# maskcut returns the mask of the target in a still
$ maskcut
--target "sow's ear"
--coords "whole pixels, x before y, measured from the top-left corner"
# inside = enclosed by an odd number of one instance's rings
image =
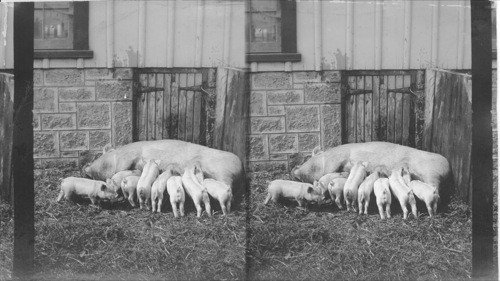
[[[319,154],[323,152],[324,151],[322,151],[320,146],[318,146],[314,148],[312,152],[312,156],[318,155]]]
[[[114,150],[114,147],[110,144],[109,143],[105,146],[104,146],[103,150],[103,154],[108,153],[106,152],[110,152]]]
[[[100,188],[102,190],[100,191],[105,191],[107,188],[107,186],[103,184],[102,184]]]
[[[309,186],[307,190],[308,193],[313,193],[314,192],[314,188],[310,186]]]

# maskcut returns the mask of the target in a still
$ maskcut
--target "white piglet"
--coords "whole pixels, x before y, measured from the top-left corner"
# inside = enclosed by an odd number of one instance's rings
[[[366,176],[366,168],[368,164],[367,162],[363,162],[357,161],[351,169],[350,173],[346,181],[344,188],[344,198],[346,205],[348,211],[350,211],[352,206],[352,210],[356,211],[356,206],[358,193],[358,189],[360,185],[364,180]]]
[[[178,218],[179,214],[177,208],[177,205],[181,216],[183,217],[185,215],[184,211],[185,197],[185,193],[184,188],[182,182],[182,177],[180,176],[171,176],[167,181],[167,191],[169,195],[170,199],[171,206],[175,217]]]
[[[182,183],[187,193],[193,201],[197,212],[197,217],[201,217],[202,210],[201,206],[201,202],[204,202],[205,209],[208,215],[211,216],[211,211],[210,200],[206,188],[202,185],[203,181],[203,173],[199,167],[199,165],[192,165],[186,168],[182,176]]]
[[[57,198],[58,203],[63,197],[68,200],[76,199],[77,196],[83,197],[87,197],[91,200],[92,204],[98,204],[101,199],[105,199],[110,200],[116,198],[116,194],[113,189],[109,188],[104,181],[99,181],[83,178],[69,177],[62,180],[61,185],[61,190]]]
[[[293,181],[285,180],[275,180],[270,182],[268,188],[268,194],[264,202],[265,205],[271,200],[276,203],[280,197],[291,198],[296,200],[301,208],[306,202],[312,201],[321,202],[324,198],[324,194],[318,189],[314,188],[312,184]]]
[[[410,177],[408,172],[405,168],[401,167],[400,168],[393,170],[389,178],[390,189],[394,195],[398,200],[403,211],[403,218],[407,220],[408,212],[407,205],[410,205],[413,215],[417,218],[417,214],[416,201],[413,192],[409,187],[407,182]]]
[[[148,203],[151,199],[151,191],[152,185],[158,176],[159,172],[158,164],[159,165],[161,160],[154,160],[150,160],[144,161],[145,163],[141,176],[137,184],[137,194],[139,201],[140,205],[140,209],[147,208],[145,209],[149,210],[149,205]]]
[[[163,201],[165,191],[167,187],[167,183],[168,179],[172,176],[172,172],[171,170],[167,170],[165,171],[159,175],[152,185],[151,190],[151,196],[152,212],[161,212],[161,209]]]
[[[132,207],[135,207],[135,201],[137,185],[140,178],[140,174],[139,176],[133,175],[123,178],[121,184],[121,189],[124,197],[127,198]]]
[[[418,180],[414,180],[410,182],[409,186],[415,195],[416,196],[425,203],[430,217],[436,214],[438,202],[440,201],[440,197],[437,188],[434,187],[428,184]]]
[[[328,190],[330,194],[330,198],[335,201],[335,202],[339,209],[343,209],[342,203],[343,193],[345,185],[347,178],[341,177],[337,177],[339,178],[335,178],[328,183]]]
[[[130,176],[140,176],[142,171],[138,170],[125,170],[115,173],[110,179],[106,179],[106,182],[109,188],[112,188],[118,195],[122,195],[124,193],[121,189],[121,183],[124,178]]]
[[[319,179],[318,181],[314,181],[313,186],[314,184],[314,187],[320,190],[324,193],[328,192],[328,185],[333,179],[338,178],[347,178],[349,174],[348,172],[333,172],[335,173],[330,173],[326,174]]]
[[[380,172],[376,171],[371,174],[363,181],[359,187],[358,192],[358,202],[359,214],[362,215],[363,211],[366,216],[368,213],[368,208],[370,201],[370,197],[373,191],[375,182],[379,177],[379,173]]]
[[[212,179],[204,179],[203,183],[209,195],[215,199],[219,201],[223,215],[227,215],[230,211],[232,198],[233,197],[231,187],[223,182]]]
[[[392,197],[390,189],[389,179],[387,178],[378,178],[374,183],[374,193],[376,197],[376,200],[379,212],[381,219],[385,219],[384,209],[385,207],[385,212],[387,216],[387,218],[391,218],[391,209],[390,211],[392,201]]]

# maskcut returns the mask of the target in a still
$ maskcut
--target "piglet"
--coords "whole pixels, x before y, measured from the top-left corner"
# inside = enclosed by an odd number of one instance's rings
[[[408,172],[406,168],[400,167],[401,168],[394,169],[391,174],[389,178],[390,188],[392,192],[399,202],[403,211],[403,218],[407,219],[408,215],[408,211],[407,207],[408,203],[411,207],[413,215],[417,218],[417,212],[416,203],[413,192],[407,184],[410,177]]]
[[[168,180],[172,175],[172,171],[168,169],[161,174],[157,178],[152,185],[151,190],[151,194],[152,212],[161,212],[161,209],[163,201],[164,193],[167,186],[167,182]]]
[[[208,215],[211,216],[211,211],[210,200],[206,188],[202,185],[203,181],[203,173],[197,164],[186,167],[184,172],[182,176],[182,183],[187,193],[192,199],[195,205],[197,212],[197,217],[201,217],[202,210],[201,206],[201,202],[204,202],[205,209]]]
[[[275,180],[270,182],[268,188],[268,194],[264,202],[265,206],[271,199],[276,203],[280,197],[290,198],[295,199],[298,203],[299,207],[302,207],[306,202],[313,201],[320,202],[324,200],[324,194],[318,189],[314,188],[312,184],[293,181],[285,180]]]
[[[133,175],[123,178],[121,184],[121,189],[123,194],[125,198],[128,198],[128,200],[132,207],[135,207],[135,201],[137,185],[140,178],[140,174],[139,176]]]
[[[421,181],[417,180],[412,180],[409,185],[410,188],[417,197],[425,203],[430,217],[436,214],[438,202],[440,201],[440,197],[437,188]]]
[[[98,204],[101,199],[105,199],[110,200],[116,198],[117,194],[113,190],[109,188],[104,181],[99,181],[83,178],[69,177],[62,180],[61,185],[61,190],[57,199],[58,203],[64,196],[67,200],[71,200],[75,198],[75,196],[80,196],[87,197],[91,200],[92,204]]]
[[[227,215],[230,211],[231,207],[231,203],[233,195],[232,194],[232,190],[230,186],[220,181],[213,179],[208,178],[203,180],[203,184],[207,191],[210,196],[219,201],[223,215]]]
[[[387,178],[378,178],[374,183],[374,193],[376,197],[376,200],[379,212],[381,219],[385,219],[384,211],[384,207],[387,215],[387,218],[391,218],[391,213],[390,209],[391,207],[392,197],[390,189],[389,179]]]
[[[152,185],[158,176],[159,174],[159,170],[158,166],[161,161],[151,159],[146,161],[142,160],[145,164],[144,165],[143,171],[139,180],[137,184],[137,194],[139,201],[140,205],[140,209],[146,208],[147,210],[151,209],[149,207],[148,201],[151,201],[151,191]]]
[[[175,219],[179,216],[177,209],[177,205],[179,208],[180,216],[184,216],[185,191],[182,182],[182,177],[180,176],[171,176],[167,181],[167,191],[169,195],[170,199],[171,206],[174,214]]]
[[[338,178],[347,178],[349,174],[348,172],[333,172],[335,173],[330,173],[326,174],[319,179],[319,180],[314,182],[313,185],[324,193],[328,192],[328,185],[333,179]]]
[[[125,170],[115,173],[110,179],[106,179],[106,182],[109,188],[111,188],[119,195],[124,193],[121,189],[121,183],[124,178],[130,176],[140,176],[142,171],[138,170]]]
[[[357,161],[351,169],[348,177],[345,184],[344,189],[344,199],[347,207],[347,211],[350,211],[351,207],[356,212],[356,205],[358,193],[358,189],[360,185],[364,180],[366,176],[366,168],[368,164],[367,162],[362,162]]]
[[[343,209],[342,202],[343,192],[347,178],[343,177],[339,177],[331,180],[328,184],[328,189],[330,196],[331,199],[334,200],[339,209]]]
[[[358,202],[359,214],[362,215],[364,210],[364,214],[367,215],[368,213],[368,205],[369,207],[371,193],[373,192],[374,187],[374,183],[379,177],[379,171],[375,171],[367,177],[366,178],[361,184],[359,187],[358,192]]]

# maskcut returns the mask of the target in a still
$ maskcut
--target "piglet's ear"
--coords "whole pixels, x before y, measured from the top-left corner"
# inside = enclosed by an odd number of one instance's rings
[[[158,159],[154,161],[157,165],[160,165],[161,162],[162,161]]]
[[[309,186],[307,190],[308,193],[313,193],[314,191],[313,187]]]
[[[102,190],[100,191],[105,191],[107,188],[107,186],[103,184],[103,186],[102,184],[100,189]]]

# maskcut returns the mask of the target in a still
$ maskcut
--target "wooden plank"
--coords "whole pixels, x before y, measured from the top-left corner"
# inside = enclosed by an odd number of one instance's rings
[[[410,120],[410,115],[412,114],[410,111],[411,94],[405,93],[402,97],[402,104],[403,108],[402,109],[402,144],[408,146],[409,142]],[[411,76],[409,75],[404,75],[403,78],[403,87],[410,87],[411,85]]]
[[[201,91],[198,91],[194,93],[194,97],[193,118],[193,142],[196,143],[200,143],[200,133],[201,115],[201,111],[205,109],[201,107],[201,103],[202,97],[205,94]],[[203,74],[199,73],[195,75],[195,80],[194,84],[197,85],[202,85],[202,75]]]
[[[233,135],[235,130],[234,125],[235,127],[236,102],[237,102],[236,97],[236,93],[235,91],[238,85],[238,73],[230,69],[228,72],[228,78],[226,104],[226,113],[224,117],[224,126],[223,145],[223,149],[227,151],[232,151],[232,144],[234,141]]]
[[[193,140],[193,134],[194,126],[193,128],[194,114],[194,91],[187,91],[186,94],[186,141],[192,142]],[[195,74],[189,73],[191,74],[187,74],[187,86],[195,86]]]
[[[395,98],[395,94],[394,92],[390,92],[388,91],[387,106],[387,141],[390,142],[396,142],[395,137],[395,109],[396,109],[395,105],[396,101]],[[388,76],[388,90],[393,90],[394,88],[395,90],[395,76]]]
[[[357,99],[356,120],[357,120],[356,129],[356,142],[365,142],[364,131],[364,95],[360,94],[356,95]],[[357,89],[364,89],[364,76],[358,76],[357,79]]]
[[[431,147],[433,127],[434,119],[433,120],[434,101],[435,97],[436,77],[436,70],[427,69],[425,74],[426,78],[425,87],[425,94],[424,117],[423,140],[422,147],[424,150],[431,151]]]
[[[217,71],[216,97],[216,104],[214,134],[214,148],[218,149],[222,149],[223,142],[224,126],[224,119],[226,107],[226,100],[228,77],[228,70],[224,68],[218,68]]]
[[[380,106],[379,117],[380,129],[379,129],[377,138],[381,141],[387,141],[387,130],[388,116],[387,114],[388,102],[387,85],[388,81],[387,76],[380,76],[379,79],[379,94],[380,100],[379,102]]]
[[[155,140],[155,132],[156,104],[156,92],[148,92],[147,101],[148,110],[147,121],[147,140]],[[156,83],[155,75],[156,74],[148,74],[148,87],[155,87],[155,81]]]
[[[402,144],[403,118],[403,93],[399,92],[395,94],[395,100],[396,98],[395,107],[395,143]],[[397,76],[395,77],[396,81],[396,88],[402,88],[403,86],[403,76]]]
[[[178,139],[186,141],[186,112],[187,98],[186,96],[187,94],[185,90],[179,90],[179,102],[178,100],[179,108],[179,113],[178,134]],[[180,80],[179,85],[181,88],[187,86],[187,74],[181,72],[180,76]]]
[[[164,124],[163,126],[164,118],[164,92],[162,91],[158,91],[156,92],[155,111],[156,114],[155,119],[155,140],[159,140],[163,139],[163,130]],[[155,79],[156,77],[156,81],[155,83],[157,88],[164,88],[164,74],[161,73],[157,73]]]
[[[372,141],[372,125],[373,119],[372,114],[373,110],[372,101],[373,96],[372,81],[372,76],[365,76],[365,82],[364,89],[367,90],[371,90],[371,93],[367,93],[364,95],[365,99],[364,108],[364,114],[365,118],[364,123],[365,128],[364,129],[364,135],[365,141]]]
[[[178,74],[172,74],[171,79],[172,77],[171,94],[171,121],[169,125],[170,126],[169,130],[169,134],[171,139],[179,139],[179,134],[178,130],[179,122],[179,88],[180,74],[176,73]]]
[[[162,132],[162,139],[169,139],[171,135],[170,134],[171,112],[171,107],[172,75],[170,74],[164,74],[164,81],[163,102],[164,102],[163,109],[163,111],[164,109],[162,127],[163,125]]]
[[[348,101],[346,113],[347,113],[347,124],[346,128],[347,130],[347,141],[348,143],[352,143],[356,142],[356,96],[350,95],[348,95]],[[356,77],[354,76],[349,76],[347,80],[348,80],[348,86],[350,90],[352,89],[356,89]]]
[[[371,137],[372,141],[376,141],[381,139],[379,138],[380,124],[380,90],[379,92],[380,84],[380,77],[378,76],[373,76],[372,81],[373,96],[372,103],[372,109],[373,107],[372,116],[372,130]]]
[[[434,121],[432,134],[431,149],[432,152],[436,152],[440,150],[440,145],[442,136],[440,133],[442,130],[443,105],[443,101],[442,82],[441,80],[443,73],[439,72],[436,72],[436,86],[434,106],[434,110],[433,119]]]
[[[408,121],[409,125],[408,130],[408,146],[416,148],[421,150],[421,142],[420,140],[417,146],[417,140],[416,133],[420,128],[420,123],[417,123],[420,117],[421,116],[417,116],[417,112],[416,108],[418,107],[418,103],[420,98],[420,91],[416,90],[415,96],[409,96],[409,116]],[[412,74],[409,81],[410,85],[417,85],[418,83],[418,79],[421,79],[422,73]],[[405,78],[405,83],[407,83],[406,80]]]
[[[138,127],[137,125],[138,131],[138,141],[147,140],[147,101],[148,93],[144,92],[145,93],[140,93],[138,97],[138,123],[137,121]],[[147,74],[141,74],[139,78],[140,80],[140,87],[147,87],[148,85],[148,79]]]

